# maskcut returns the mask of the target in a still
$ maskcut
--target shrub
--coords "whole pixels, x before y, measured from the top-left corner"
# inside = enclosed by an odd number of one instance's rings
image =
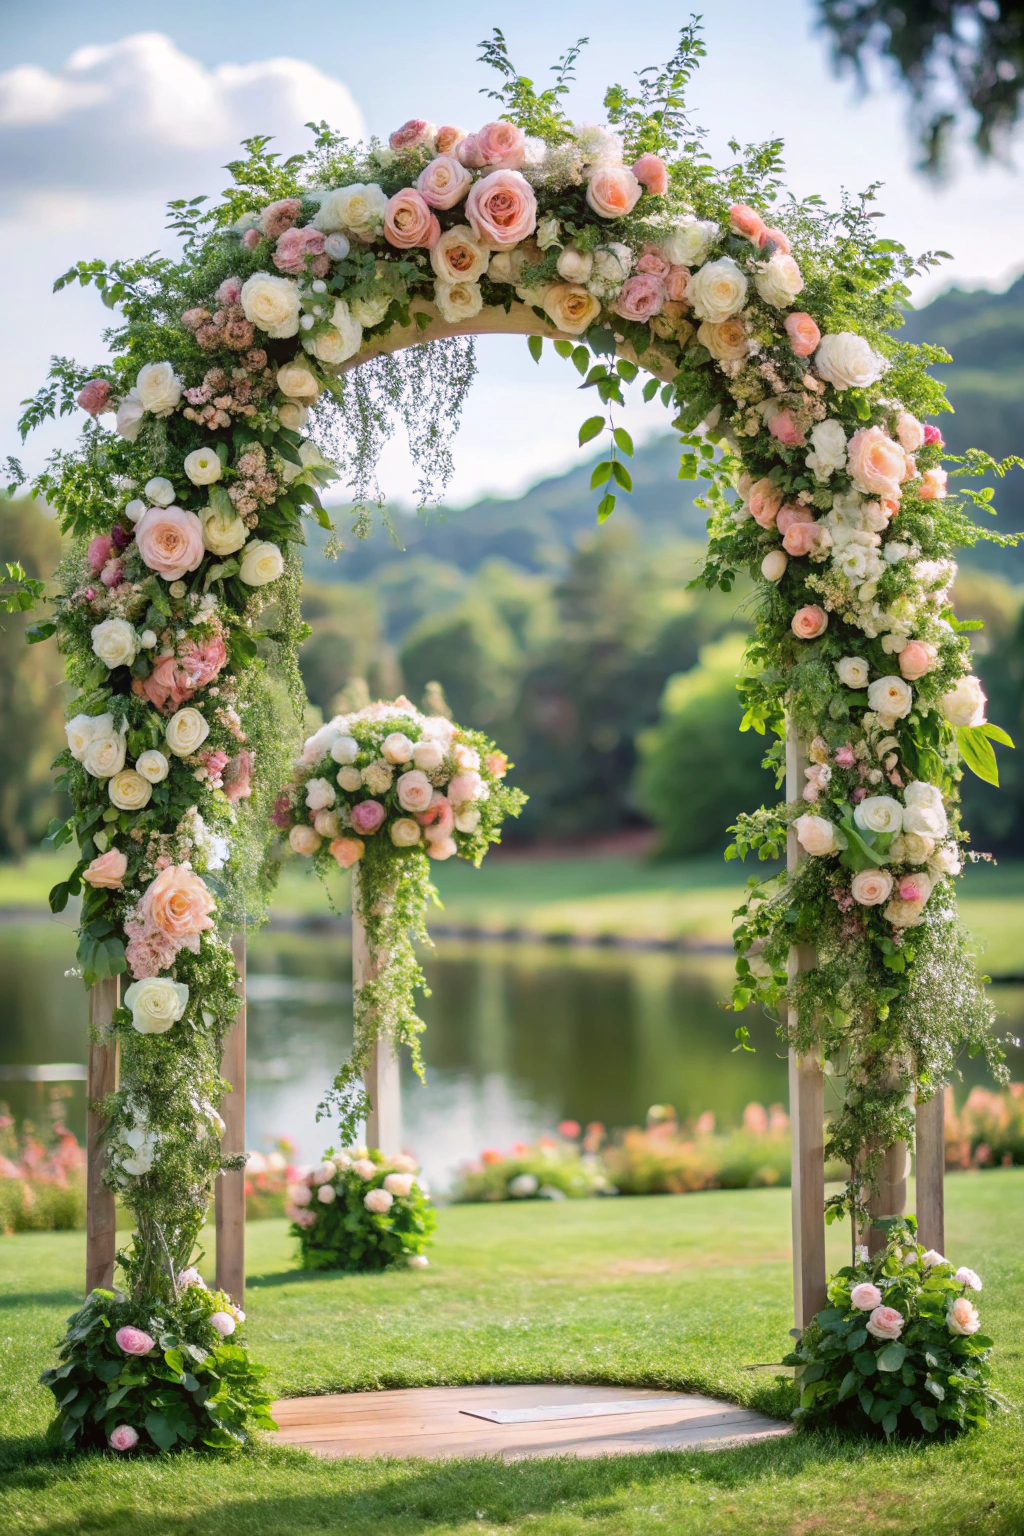
[[[427,1265],[425,1251],[437,1222],[424,1182],[417,1179],[418,1163],[406,1154],[386,1158],[375,1149],[358,1148],[337,1152],[329,1148],[321,1165],[289,1188],[285,1213],[293,1221],[292,1232],[298,1239],[302,1268],[312,1270],[379,1271],[405,1261],[416,1268]]]
[[[946,1089],[946,1166],[956,1168],[1024,1165],[1024,1083],[1013,1083],[999,1094],[978,1086],[972,1088],[962,1110],[957,1114],[954,1107],[952,1089]]]
[[[493,1202],[514,1199],[562,1199],[614,1193],[601,1162],[592,1151],[582,1150],[570,1140],[545,1137],[533,1145],[518,1143],[507,1153],[487,1148],[476,1161],[463,1165],[458,1171],[451,1198],[457,1202]]]

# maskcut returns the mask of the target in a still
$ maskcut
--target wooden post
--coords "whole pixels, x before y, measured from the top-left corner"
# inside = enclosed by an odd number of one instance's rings
[[[367,1123],[367,1144],[389,1156],[401,1151],[401,1103],[399,1065],[395,1050],[389,1041],[379,1039],[373,1046],[369,1064],[363,1074],[364,1087],[371,1105]],[[371,975],[371,966],[365,930],[357,911],[359,889],[357,869],[353,868],[351,877],[353,990],[354,996]]]
[[[791,1197],[795,1327],[803,1329],[826,1304],[825,1226],[824,1217],[824,1066],[817,1052],[802,1056],[791,1050],[789,1056],[791,1147]],[[788,802],[799,798],[805,782],[803,772],[807,759],[803,744],[790,728],[786,741],[786,793]],[[814,968],[817,953],[812,945],[792,945],[789,957],[789,976]],[[794,831],[790,827],[787,850],[788,869],[793,870],[803,857]],[[795,1023],[795,1010],[790,1009],[790,1024]]]
[[[86,1291],[112,1288],[116,1248],[116,1213],[114,1192],[103,1183],[106,1160],[103,1142],[107,1122],[95,1105],[118,1087],[118,1047],[111,1033],[112,1018],[119,1001],[119,982],[116,977],[99,981],[89,990],[89,1019],[91,1036],[88,1051],[87,1084],[87,1136]]]
[[[940,1088],[926,1103],[919,1102],[916,1107],[916,1210],[918,1222],[918,1240],[928,1248],[944,1253],[944,1167],[945,1163],[944,1094]]]
[[[902,1215],[905,1211],[907,1198],[907,1175],[909,1168],[909,1149],[906,1143],[901,1141],[893,1144],[886,1149],[877,1180],[877,1190],[868,1200],[869,1216],[882,1218]],[[873,1255],[881,1251],[886,1246],[886,1237],[884,1232],[869,1225],[866,1237],[869,1253]]]
[[[245,1168],[218,1175],[215,1185],[216,1261],[216,1286],[229,1294],[239,1307],[244,1305],[245,1277]],[[245,1153],[246,1017],[245,985],[246,965],[246,941],[244,929],[232,942],[237,974],[236,988],[239,998],[237,1021],[225,1039],[221,1068],[222,1075],[232,1086],[222,1101],[221,1113],[225,1123],[222,1145],[225,1155],[233,1156]]]

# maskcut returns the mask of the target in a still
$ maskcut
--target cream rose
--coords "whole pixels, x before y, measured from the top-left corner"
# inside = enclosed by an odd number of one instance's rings
[[[854,812],[854,822],[860,829],[877,834],[898,834],[901,830],[903,822],[903,807],[893,797],[885,795],[867,797],[856,806]]]
[[[166,977],[157,976],[134,982],[124,992],[124,1005],[131,1009],[133,1026],[140,1034],[162,1034],[169,1030],[183,1015],[189,999],[189,986]]]
[[[433,786],[423,770],[415,769],[401,775],[398,780],[397,789],[399,802],[404,810],[421,813],[429,807],[433,794]]]
[[[222,558],[237,552],[245,543],[248,537],[248,528],[229,503],[228,505],[210,505],[203,510],[200,516],[204,548]]]
[[[269,541],[254,540],[247,544],[242,552],[239,564],[239,579],[245,584],[251,587],[262,587],[274,581],[280,577],[285,567],[281,551],[277,545]]]
[[[402,732],[392,732],[385,738],[381,749],[383,757],[391,764],[405,764],[413,757],[414,744],[410,738]]]
[[[306,782],[305,802],[308,809],[313,812],[327,810],[334,806],[336,799],[336,791],[334,787],[326,778],[312,778]]]
[[[74,759],[81,762],[89,745],[97,736],[113,734],[113,719],[112,715],[91,716],[80,713],[67,722],[65,728],[69,748]]]
[[[457,225],[443,233],[430,250],[430,262],[436,277],[445,283],[476,282],[487,270],[491,252],[477,239],[472,227],[466,225]]]
[[[345,230],[365,240],[371,239],[382,228],[388,199],[380,186],[374,183],[365,184],[356,183],[328,192],[322,199],[319,210],[313,221],[313,227],[325,233]]]
[[[341,788],[348,793],[353,793],[362,787],[362,775],[359,769],[353,766],[343,766],[336,776],[336,781]]]
[[[145,807],[152,795],[152,783],[135,769],[125,768],[112,776],[108,781],[108,794],[112,803],[117,809],[129,812],[137,812]]]
[[[279,366],[276,377],[278,390],[290,401],[305,404],[311,404],[317,400],[321,392],[321,386],[307,360],[300,355]]]
[[[282,426],[294,431],[298,431],[305,427],[309,418],[309,411],[307,406],[291,401],[286,401],[276,407],[277,416]]]
[[[855,690],[861,690],[867,686],[870,674],[868,663],[861,657],[845,657],[834,664],[839,680],[845,687]]]
[[[337,300],[329,323],[312,334],[305,337],[302,344],[305,350],[329,367],[336,367],[358,352],[362,344],[362,327],[352,314],[347,304],[342,300]]]
[[[132,625],[122,619],[110,618],[92,627],[91,632],[92,648],[95,655],[110,669],[123,665],[130,665],[135,659],[138,647],[138,638]]]
[[[321,845],[321,836],[311,827],[304,824],[297,824],[290,829],[289,836],[289,845],[294,852],[303,856],[311,856]]]
[[[173,413],[181,400],[182,390],[181,381],[176,377],[171,362],[165,362],[145,364],[140,370],[136,380],[135,389],[143,409],[158,417],[166,417]]]
[[[851,332],[841,332],[823,337],[815,354],[814,362],[819,375],[839,391],[855,388],[865,388],[876,382],[887,369],[887,362],[874,351],[863,337]]]
[[[207,485],[219,481],[224,470],[219,457],[212,448],[201,448],[193,451],[187,455],[183,462],[184,472],[194,485]]]
[[[593,253],[581,251],[570,245],[563,248],[558,256],[556,265],[559,276],[568,283],[586,283],[591,276],[594,262]]]
[[[747,278],[731,258],[726,257],[704,266],[692,277],[689,288],[690,301],[697,318],[715,323],[725,321],[742,309],[746,301],[748,289]]]
[[[422,834],[419,824],[410,817],[401,817],[392,822],[389,831],[392,842],[399,847],[408,847],[415,846],[420,842]]]
[[[175,501],[175,490],[171,481],[164,476],[155,476],[146,482],[143,493],[150,505],[166,508],[171,506]]]
[[[479,283],[462,281],[451,283],[438,280],[434,286],[434,302],[442,319],[450,324],[457,324],[470,319],[481,312],[483,305],[483,295]]]
[[[943,805],[908,803],[905,809],[903,826],[906,833],[914,835],[929,845],[921,858],[911,862],[922,862],[933,853],[934,842],[946,836],[948,829],[948,819]]]
[[[156,749],[151,749],[142,753],[136,761],[136,771],[152,784],[162,782],[169,774],[169,761],[165,754]]]
[[[968,1336],[979,1331],[980,1327],[980,1320],[976,1307],[965,1297],[959,1297],[953,1303],[947,1314],[947,1325],[950,1332],[960,1336]]]
[[[851,894],[857,903],[867,906],[879,905],[888,900],[893,888],[893,878],[890,872],[884,869],[869,870],[858,872],[851,881]]]
[[[703,321],[697,331],[696,340],[716,359],[722,361],[738,361],[747,357],[748,347],[748,338],[745,326],[739,319],[734,318],[721,322]]]
[[[361,781],[372,795],[383,795],[391,788],[393,781],[393,767],[381,757],[367,765],[361,772]],[[375,829],[363,827],[358,830],[366,831]]]
[[[868,698],[869,708],[889,720],[904,718],[909,715],[913,705],[913,691],[909,683],[901,677],[887,676],[873,680],[868,687]]]
[[[481,818],[480,811],[473,805],[466,807],[462,807],[455,813],[454,824],[456,829],[465,834],[471,834],[476,831],[479,826]]]
[[[809,813],[805,813],[793,821],[792,825],[800,845],[810,856],[824,856],[840,851],[834,824],[826,818]]]
[[[112,716],[106,715],[98,718],[98,722],[108,722],[107,729],[97,732],[86,747],[81,760],[84,767],[91,776],[107,780],[124,767],[126,751],[126,734],[122,731],[114,731]]]
[[[558,329],[570,335],[581,335],[595,322],[600,313],[601,302],[580,283],[555,283],[546,290],[542,304],[543,309]]]
[[[440,742],[430,737],[416,742],[413,749],[413,758],[416,768],[429,772],[434,771],[440,767],[443,762],[445,754],[444,748]]]
[[[764,302],[773,307],[781,309],[789,307],[804,287],[804,281],[797,264],[791,255],[778,251],[769,260],[762,271],[757,273],[754,280],[756,290]]]
[[[359,753],[359,743],[349,735],[340,735],[332,742],[329,750],[331,758],[340,765],[348,765],[354,763]]]
[[[972,675],[960,679],[954,688],[942,695],[938,701],[940,711],[946,720],[955,727],[972,727],[985,723],[985,711],[987,700],[979,679]]]
[[[170,751],[179,757],[186,757],[195,753],[209,735],[209,724],[199,710],[190,705],[174,713],[167,722],[165,729],[165,738]]]
[[[300,301],[298,284],[290,279],[272,274],[257,272],[250,276],[242,286],[240,300],[246,318],[273,339],[285,339],[296,335],[299,329]]]
[[[775,582],[780,581],[788,566],[788,556],[784,550],[776,549],[768,552],[762,560],[760,568],[763,577],[768,581]]]
[[[125,441],[136,442],[142,426],[144,409],[137,390],[132,388],[118,406],[115,421],[115,430]]]

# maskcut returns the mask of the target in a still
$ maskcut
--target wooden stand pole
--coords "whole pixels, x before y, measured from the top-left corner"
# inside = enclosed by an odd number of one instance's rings
[[[825,1226],[824,1219],[824,1066],[816,1052],[802,1057],[791,1049],[789,1059],[791,1146],[791,1196],[795,1326],[803,1329],[826,1304]],[[805,781],[802,773],[807,761],[803,745],[790,728],[786,744],[786,800],[799,799]],[[789,957],[789,977],[814,967],[817,958],[813,945],[792,946]],[[787,861],[790,870],[795,868],[802,855],[793,829],[788,836]]]
[[[401,1096],[398,1058],[390,1042],[378,1039],[373,1048],[369,1064],[363,1074],[363,1083],[371,1105],[367,1123],[367,1144],[389,1156],[401,1151]],[[358,898],[358,871],[352,870],[352,958],[354,995],[371,977],[372,970],[365,930],[357,912]]]
[[[91,1028],[87,1072],[87,1136],[86,1291],[112,1288],[116,1248],[116,1214],[114,1193],[103,1182],[106,1159],[103,1144],[107,1121],[94,1105],[118,1087],[118,1047],[111,1034],[112,1017],[119,1001],[119,983],[117,977],[97,982],[89,991],[89,1020]]]
[[[918,1224],[918,1240],[928,1248],[944,1253],[944,1169],[945,1163],[944,1094],[940,1089],[928,1102],[916,1104],[916,1201]]]
[[[216,1286],[230,1295],[238,1306],[244,1305],[245,1279],[245,1170],[240,1169],[219,1175],[215,1183],[216,1264]],[[245,982],[246,968],[246,942],[244,930],[231,941],[237,972],[236,988],[239,998],[237,1021],[225,1039],[221,1068],[222,1075],[232,1086],[222,1101],[221,1113],[225,1123],[222,1145],[225,1155],[233,1156],[245,1153],[246,1021]]]

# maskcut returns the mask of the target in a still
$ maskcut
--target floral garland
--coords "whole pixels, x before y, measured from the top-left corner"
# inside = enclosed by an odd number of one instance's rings
[[[424,921],[428,904],[438,899],[429,879],[429,863],[459,856],[479,865],[491,844],[498,842],[505,817],[518,814],[527,797],[504,782],[509,760],[484,734],[460,728],[444,715],[425,716],[404,697],[333,718],[306,740],[293,780],[277,801],[273,818],[294,853],[312,860],[321,878],[337,867],[358,871],[353,886],[353,908],[363,926],[368,952],[367,975],[354,994],[355,1031],[352,1054],[340,1069],[319,1113],[337,1112],[344,1139],[351,1139],[370,1106],[360,1080],[378,1038],[409,1047],[416,1072],[423,1077],[419,1038],[424,1026],[415,1009],[414,992],[425,984],[414,943],[429,943]]]

